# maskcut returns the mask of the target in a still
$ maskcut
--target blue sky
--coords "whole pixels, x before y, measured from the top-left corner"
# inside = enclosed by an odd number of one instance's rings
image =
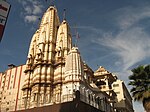
[[[75,26],[80,35],[80,39],[78,43],[79,48],[83,59],[94,71],[100,66],[104,66],[109,71],[117,74],[120,79],[124,80],[127,85],[128,81],[128,77],[131,73],[130,70],[135,67],[139,65],[149,64],[150,60],[150,0],[81,0],[61,0],[57,1],[53,1],[57,8],[61,21],[64,7],[66,10],[66,17],[71,27],[72,33],[74,36],[74,28]],[[0,71],[6,70],[8,64],[12,63],[16,65],[24,64],[26,61],[29,46],[32,36],[38,27],[39,23],[38,18],[41,18],[43,14],[50,4],[50,0],[44,1],[46,0],[6,0],[12,5],[11,9],[3,38],[0,44]],[[142,105],[138,103],[134,103],[135,112],[144,112]]]

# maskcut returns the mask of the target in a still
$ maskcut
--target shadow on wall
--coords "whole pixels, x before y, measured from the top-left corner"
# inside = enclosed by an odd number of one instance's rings
[[[75,99],[72,101],[59,104],[50,105],[48,106],[38,107],[30,109],[17,111],[18,112],[103,112],[99,110],[81,101],[80,100],[80,93],[81,92],[77,91],[75,93]]]

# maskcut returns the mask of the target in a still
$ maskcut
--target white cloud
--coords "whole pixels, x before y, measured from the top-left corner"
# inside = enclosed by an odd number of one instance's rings
[[[109,49],[109,51],[105,56],[109,57],[107,60],[109,59],[111,61],[116,65],[114,66],[119,68],[114,68],[115,70],[124,71],[128,70],[131,67],[139,62],[140,62],[150,57],[150,35],[147,34],[142,27],[128,27],[128,29],[124,29],[120,30],[120,32],[113,34],[115,33],[111,33],[104,31],[101,30],[91,26],[79,26],[75,28],[87,30],[88,32],[88,34],[85,41],[86,43],[87,44],[88,44],[87,42],[93,42],[108,48],[112,50],[111,51]],[[111,59],[110,58],[113,57],[114,57],[115,54],[116,58],[115,60]],[[100,61],[101,58],[96,58],[97,61]],[[92,61],[95,60],[94,58]],[[99,49],[98,47],[97,49]],[[105,59],[107,58],[103,58]],[[114,62],[115,61],[117,62]]]
[[[90,31],[94,33],[100,33],[100,29],[94,28],[96,27],[88,26],[78,26],[74,27],[71,27],[77,29],[82,29]]]
[[[30,6],[26,6],[25,8],[24,6],[24,11],[28,14],[32,14],[32,8]]]
[[[121,31],[116,32],[116,33],[112,33],[101,30],[91,26],[79,26],[75,27],[78,29],[82,29],[87,30],[87,34],[85,42],[88,44],[88,42],[93,42],[108,48],[110,49],[108,53],[104,55],[104,57],[106,56],[110,58],[103,58],[105,61],[106,59],[113,62],[115,65],[113,69],[121,71],[125,71],[131,69],[131,67],[144,60],[150,58],[150,36],[144,29],[144,27],[138,26],[137,23],[129,23],[130,25],[126,28],[122,29],[122,26],[119,26],[121,23],[121,21],[123,22],[126,20],[122,21],[121,19],[120,21],[118,20],[116,24],[120,24],[118,25],[120,30]],[[101,61],[101,58],[97,58],[92,60],[97,60],[93,62]],[[138,20],[136,21],[140,21],[142,19],[147,18],[147,16],[145,16]],[[83,45],[85,43],[82,43],[82,47]],[[97,49],[99,49],[98,46]],[[117,67],[119,68],[114,68]],[[111,31],[113,32],[113,30]],[[105,47],[104,49],[106,49]],[[111,58],[112,57],[114,58]],[[115,61],[117,62],[114,62]]]
[[[32,15],[29,15],[25,16],[24,20],[25,18],[25,22],[31,23],[32,22],[36,22],[38,20],[38,16]]]
[[[35,5],[34,3],[33,8],[33,14],[38,14],[42,12],[42,10],[43,6],[41,5]]]
[[[119,57],[120,57],[117,63],[118,65],[123,67],[123,70],[127,70],[128,69],[132,66],[138,62],[142,61],[143,60],[148,57],[150,57],[150,40],[149,35],[148,35],[144,32],[142,28],[136,27],[132,28],[129,28],[131,29],[121,31],[121,32],[114,37],[113,37],[111,33],[109,34],[105,34],[105,36],[97,41],[96,41],[97,43],[102,45],[106,47],[108,47],[112,49],[112,52]]]
[[[38,17],[42,12],[42,10],[44,7],[41,2],[40,2],[36,0],[28,0],[24,1],[22,0],[18,0],[18,2],[22,4],[23,8],[23,12],[22,12],[24,17],[24,21],[29,23],[34,22],[32,23],[36,22],[39,17]]]
[[[19,0],[17,1],[23,5],[26,5],[27,3],[27,1],[23,0]]]
[[[119,14],[116,19],[116,21],[117,21],[120,28],[122,29],[126,29],[134,25],[135,25],[140,21],[146,18],[150,18],[150,8],[149,3],[148,5],[142,6],[132,7],[130,6],[122,8],[117,10],[116,13]]]

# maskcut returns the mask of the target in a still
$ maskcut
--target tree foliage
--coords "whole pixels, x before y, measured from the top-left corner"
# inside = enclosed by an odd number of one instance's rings
[[[130,81],[129,84],[130,85],[132,86],[131,92],[133,97],[135,101],[142,101],[145,108],[146,110],[145,104],[146,104],[149,103],[150,103],[150,102],[147,102],[145,103],[145,101],[149,101],[150,97],[150,65],[146,65],[148,66],[140,66],[131,70],[132,71],[132,75],[129,76]]]

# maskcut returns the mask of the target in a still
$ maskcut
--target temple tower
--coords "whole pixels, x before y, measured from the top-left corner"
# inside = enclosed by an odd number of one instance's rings
[[[81,80],[83,80],[84,69],[83,66],[83,62],[81,58],[80,54],[77,47],[73,47],[70,51],[66,59],[65,72],[63,84],[62,89],[63,87],[62,92],[62,99],[64,102],[71,101],[73,100],[73,96],[74,92],[80,89],[80,84]]]
[[[58,28],[60,23],[59,24],[59,19],[56,8],[54,6],[50,6],[47,10],[43,16],[41,23],[39,28],[33,36],[33,38],[32,38],[29,50],[27,62],[26,63],[27,67],[25,71],[26,73],[26,79],[23,88],[22,87],[23,92],[24,104],[25,108],[40,106],[46,103],[50,103],[52,101],[51,100],[53,89],[52,85],[54,80],[54,71],[55,55],[56,41]]]
[[[70,29],[68,24],[66,20],[64,19],[62,23],[60,25],[58,29],[57,36],[56,47],[55,52],[56,50],[55,60],[55,64],[54,79],[53,87],[54,89],[53,98],[53,102],[57,102],[57,103],[61,102],[62,86],[62,85],[64,78],[64,74],[66,59],[66,55],[67,57],[68,53],[72,47],[72,41]]]

